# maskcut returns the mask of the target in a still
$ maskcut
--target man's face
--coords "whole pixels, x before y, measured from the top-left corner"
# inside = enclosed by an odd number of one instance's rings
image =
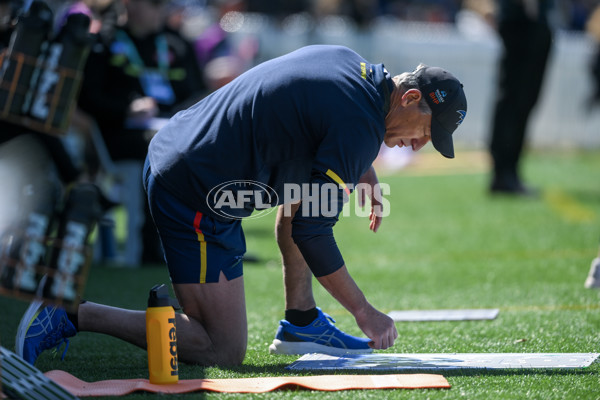
[[[410,147],[416,152],[431,140],[431,115],[423,114],[418,107],[419,101],[425,101],[417,89],[410,89],[392,103],[391,108],[385,120],[386,130],[384,138],[384,142],[388,147],[392,148],[396,146],[401,147]]]

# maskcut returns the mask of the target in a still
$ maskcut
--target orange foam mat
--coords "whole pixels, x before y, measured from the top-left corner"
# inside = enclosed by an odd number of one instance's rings
[[[294,376],[245,378],[231,379],[202,379],[180,380],[178,384],[166,385],[160,385],[152,384],[146,379],[107,380],[95,382],[85,382],[64,371],[54,370],[44,373],[47,377],[54,381],[74,395],[80,397],[107,396],[117,396],[126,395],[136,391],[145,391],[154,393],[179,394],[200,391],[235,393],[261,393],[281,389],[289,389],[302,388],[310,390],[332,391],[358,389],[426,389],[430,388],[447,389],[451,387],[447,381],[442,375],[432,374],[400,374],[378,375],[344,375]]]

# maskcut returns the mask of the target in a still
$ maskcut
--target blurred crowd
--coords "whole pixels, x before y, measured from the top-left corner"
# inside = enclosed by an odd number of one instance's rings
[[[389,17],[404,21],[439,22],[454,23],[459,13],[465,8],[479,10],[486,13],[493,12],[494,6],[494,0],[293,0],[285,1],[255,0],[218,0],[214,1],[200,0],[174,0],[174,7],[186,8],[190,10],[199,10],[209,8],[213,6],[237,4],[237,8],[249,12],[262,13],[280,21],[284,20],[291,15],[301,13],[306,13],[317,19],[327,16],[334,15],[350,17],[359,27],[366,27],[373,21],[381,17]],[[583,30],[589,16],[598,2],[597,0],[554,0],[561,15],[561,24],[566,29]]]
[[[461,10],[468,8],[488,13],[494,9],[494,0],[352,0],[303,0],[285,1],[249,0],[246,2],[248,11],[264,13],[282,19],[291,14],[303,12],[308,12],[317,19],[327,15],[342,15],[352,18],[358,26],[366,26],[374,20],[380,17],[390,17],[405,21],[436,22],[454,23]],[[562,15],[562,23],[565,29],[582,30],[589,15],[597,4],[598,0],[555,0],[557,7]]]

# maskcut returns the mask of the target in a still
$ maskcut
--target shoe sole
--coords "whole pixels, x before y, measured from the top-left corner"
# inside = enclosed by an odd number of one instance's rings
[[[41,307],[43,304],[43,300],[33,300],[24,314],[19,324],[15,340],[15,352],[19,357],[23,357],[24,340],[25,340],[26,333],[30,326],[32,322],[39,312]]]
[[[344,349],[307,342],[291,342],[274,339],[272,344],[269,347],[270,354],[302,355],[303,354],[318,353],[336,356],[341,356],[351,354],[369,354],[373,352],[372,348],[364,349]]]

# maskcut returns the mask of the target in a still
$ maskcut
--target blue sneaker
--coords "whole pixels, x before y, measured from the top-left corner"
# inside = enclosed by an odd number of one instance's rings
[[[292,324],[285,320],[281,320],[273,342],[269,347],[270,354],[299,354],[319,353],[333,355],[358,354],[367,354],[373,351],[367,344],[372,340],[357,337],[346,334],[333,325],[336,321],[331,317],[324,313],[317,306],[318,316],[312,323],[305,327],[299,327]]]
[[[57,351],[60,346],[65,342],[66,346],[61,358],[63,360],[69,345],[68,338],[76,335],[76,330],[74,326],[68,318],[65,310],[60,308],[50,306],[46,307],[42,307],[43,303],[38,300],[34,300],[25,313],[22,318],[17,331],[16,339],[15,352],[32,366],[42,351],[55,347]]]

